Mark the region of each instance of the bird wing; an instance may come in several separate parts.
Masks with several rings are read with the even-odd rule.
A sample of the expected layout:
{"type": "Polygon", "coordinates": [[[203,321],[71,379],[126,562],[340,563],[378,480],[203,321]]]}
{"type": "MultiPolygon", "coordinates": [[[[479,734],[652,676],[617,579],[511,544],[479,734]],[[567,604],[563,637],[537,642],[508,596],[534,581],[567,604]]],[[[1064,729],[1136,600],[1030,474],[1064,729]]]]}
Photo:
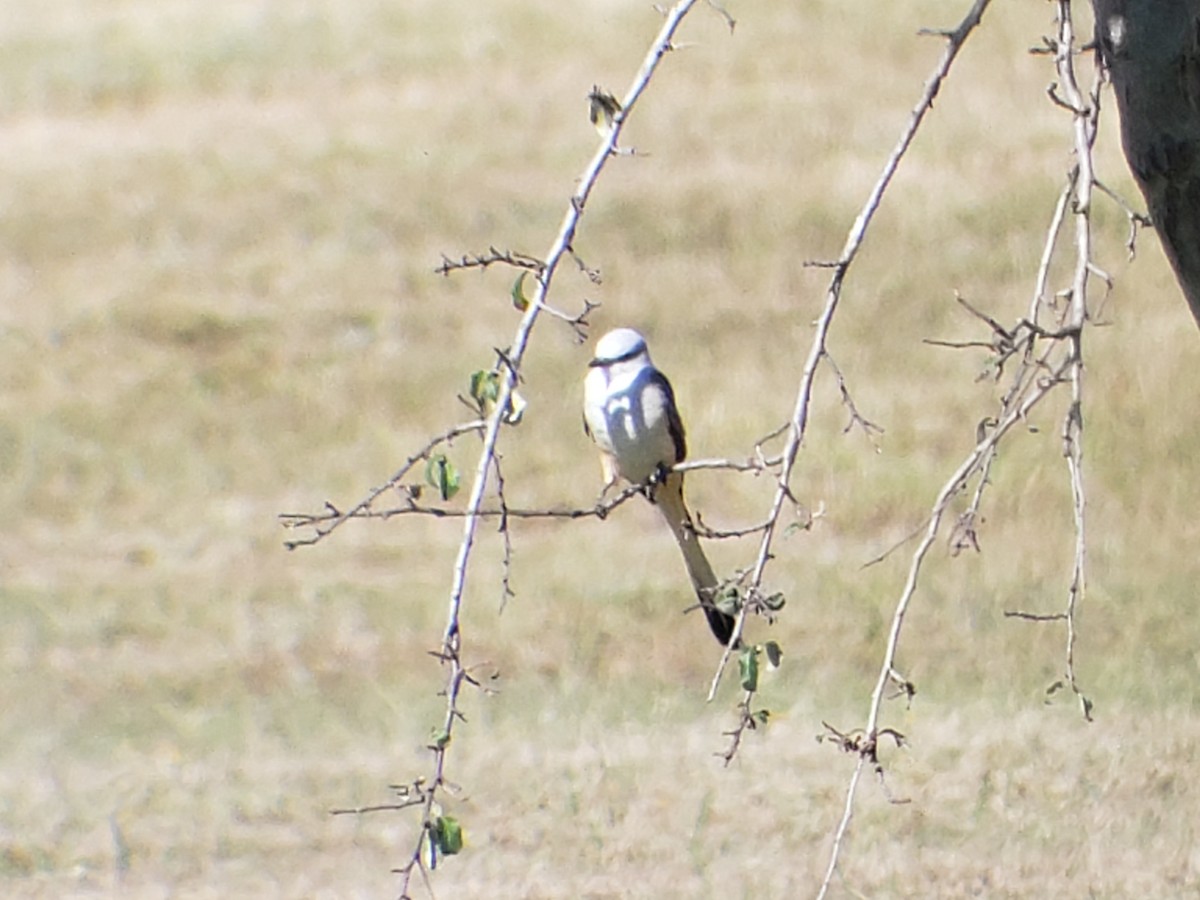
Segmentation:
{"type": "Polygon", "coordinates": [[[687,454],[685,430],[677,408],[673,389],[665,374],[654,368],[647,379],[647,388],[654,387],[661,391],[663,395],[664,412],[667,418],[667,426],[675,451],[675,459],[670,462],[679,463],[685,459],[687,454]]]}

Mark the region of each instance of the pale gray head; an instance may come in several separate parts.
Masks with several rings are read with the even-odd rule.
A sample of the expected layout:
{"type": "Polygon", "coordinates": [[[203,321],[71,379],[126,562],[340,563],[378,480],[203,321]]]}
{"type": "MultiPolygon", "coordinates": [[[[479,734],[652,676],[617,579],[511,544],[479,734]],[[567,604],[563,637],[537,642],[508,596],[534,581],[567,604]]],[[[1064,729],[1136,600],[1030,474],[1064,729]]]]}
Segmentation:
{"type": "Polygon", "coordinates": [[[644,338],[638,331],[628,328],[617,328],[604,335],[597,343],[594,359],[588,364],[592,367],[605,367],[642,358],[649,362],[648,349],[644,338]]]}

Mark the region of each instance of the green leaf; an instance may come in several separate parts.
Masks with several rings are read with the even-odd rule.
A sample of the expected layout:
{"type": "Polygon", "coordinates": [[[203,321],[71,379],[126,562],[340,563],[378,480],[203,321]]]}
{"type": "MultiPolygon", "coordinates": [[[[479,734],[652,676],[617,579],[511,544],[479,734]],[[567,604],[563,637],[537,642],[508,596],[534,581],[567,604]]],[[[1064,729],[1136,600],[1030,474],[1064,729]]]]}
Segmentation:
{"type": "Polygon", "coordinates": [[[773,641],[768,641],[762,647],[767,659],[768,664],[771,669],[778,669],[781,663],[783,654],[777,642],[773,641]]]}
{"type": "Polygon", "coordinates": [[[449,743],[451,738],[449,733],[444,729],[436,729],[431,736],[431,741],[430,745],[431,749],[435,749],[439,750],[445,748],[449,743]]]}
{"type": "Polygon", "coordinates": [[[713,605],[720,611],[728,615],[735,616],[740,611],[742,604],[741,596],[736,585],[730,584],[723,587],[713,600],[713,605]]]}
{"type": "Polygon", "coordinates": [[[432,836],[437,848],[442,855],[449,856],[459,853],[463,847],[463,829],[456,819],[450,816],[439,816],[432,822],[432,836]]]}
{"type": "Polygon", "coordinates": [[[494,405],[498,398],[500,390],[499,374],[495,371],[479,370],[471,374],[470,383],[470,395],[478,405],[482,413],[486,415],[494,405]]]}
{"type": "Polygon", "coordinates": [[[756,711],[751,715],[759,727],[764,726],[768,723],[770,716],[770,709],[763,708],[756,711]]]}
{"type": "Polygon", "coordinates": [[[514,283],[511,290],[511,297],[513,305],[518,311],[524,312],[529,307],[529,299],[524,295],[523,284],[528,272],[523,270],[517,278],[514,283]]]}
{"type": "MultiPolygon", "coordinates": [[[[495,407],[501,392],[501,374],[494,370],[479,370],[471,374],[469,393],[477,405],[481,416],[490,416],[495,407]]],[[[503,417],[505,424],[516,425],[520,423],[528,403],[515,389],[510,392],[509,402],[503,417]]]]}
{"type": "Polygon", "coordinates": [[[772,611],[779,611],[785,605],[786,600],[782,592],[777,592],[765,597],[761,601],[766,608],[772,611]]]}
{"type": "Polygon", "coordinates": [[[742,688],[747,691],[756,691],[758,684],[758,653],[754,647],[744,647],[739,658],[739,669],[742,688]]]}
{"type": "Polygon", "coordinates": [[[442,501],[448,501],[457,493],[460,487],[460,476],[451,461],[443,454],[436,454],[429,458],[426,468],[426,482],[438,491],[442,501]]]}

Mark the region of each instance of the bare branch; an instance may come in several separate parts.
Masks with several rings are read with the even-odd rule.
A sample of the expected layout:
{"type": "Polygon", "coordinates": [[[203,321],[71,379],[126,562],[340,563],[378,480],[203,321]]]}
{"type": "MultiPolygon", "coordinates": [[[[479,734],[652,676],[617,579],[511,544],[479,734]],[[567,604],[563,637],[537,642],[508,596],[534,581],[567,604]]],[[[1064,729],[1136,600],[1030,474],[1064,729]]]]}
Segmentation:
{"type": "Polygon", "coordinates": [[[515,596],[511,587],[512,561],[513,550],[509,522],[510,517],[505,496],[505,483],[501,467],[499,453],[493,457],[493,467],[496,479],[496,493],[499,506],[499,519],[498,530],[503,539],[502,587],[499,607],[502,612],[509,598],[515,596]]]}
{"type": "Polygon", "coordinates": [[[1153,228],[1153,224],[1149,216],[1134,209],[1131,203],[1100,180],[1097,180],[1094,185],[1095,189],[1099,190],[1116,203],[1126,215],[1129,225],[1129,230],[1125,245],[1131,261],[1136,255],[1136,242],[1141,228],[1153,228]]]}
{"type": "Polygon", "coordinates": [[[721,5],[715,0],[706,0],[707,4],[723,18],[732,35],[736,25],[736,22],[730,13],[721,5]]]}
{"type": "Polygon", "coordinates": [[[568,248],[572,258],[576,263],[579,269],[592,283],[597,285],[601,284],[603,280],[599,268],[590,268],[573,248],[568,248]]]}
{"type": "Polygon", "coordinates": [[[834,373],[843,404],[849,410],[850,418],[843,430],[843,434],[847,433],[857,425],[862,430],[878,453],[881,449],[876,438],[884,433],[884,429],[861,415],[851,395],[842,372],[830,354],[825,351],[824,358],[834,373]]]}
{"type": "Polygon", "coordinates": [[[590,301],[584,298],[584,308],[580,313],[572,315],[542,302],[541,309],[549,315],[563,321],[572,327],[580,341],[586,338],[586,330],[589,323],[588,318],[591,312],[598,308],[600,304],[590,301]]]}
{"type": "Polygon", "coordinates": [[[1035,289],[1030,304],[1028,318],[1031,322],[1037,323],[1039,314],[1043,308],[1051,305],[1051,300],[1047,295],[1050,267],[1054,257],[1055,248],[1065,219],[1068,203],[1073,195],[1079,172],[1076,166],[1071,171],[1057,201],[1048,230],[1035,282],[1035,289]]]}
{"type": "MultiPolygon", "coordinates": [[[[892,682],[900,636],[909,605],[916,591],[925,556],[936,539],[943,518],[951,500],[962,490],[972,475],[978,472],[997,444],[1012,427],[1024,419],[1035,406],[1060,383],[1070,370],[1072,362],[1068,359],[1048,378],[1039,379],[1032,392],[1019,407],[1013,410],[982,439],[944,484],[934,503],[925,528],[925,533],[912,558],[906,582],[894,611],[880,672],[872,695],[864,733],[869,737],[880,733],[878,724],[887,685],[892,682]]],[[[861,772],[862,762],[861,757],[847,789],[847,801],[834,838],[833,850],[819,896],[826,894],[837,867],[838,855],[851,819],[854,798],[861,772]]]]}
{"type": "MultiPolygon", "coordinates": [[[[1100,73],[1098,71],[1088,102],[1084,101],[1076,80],[1071,49],[1075,41],[1070,0],[1058,0],[1059,33],[1056,65],[1071,103],[1077,110],[1074,119],[1075,149],[1080,174],[1074,213],[1076,224],[1076,265],[1072,288],[1071,324],[1080,329],[1088,314],[1087,296],[1089,275],[1095,268],[1092,262],[1090,209],[1092,188],[1095,178],[1091,152],[1096,135],[1099,112],[1100,73]]],[[[1063,441],[1071,485],[1076,541],[1066,609],[1066,663],[1068,684],[1079,700],[1085,719],[1091,722],[1091,703],[1078,686],[1074,665],[1074,653],[1076,638],[1076,611],[1085,589],[1086,547],[1086,501],[1083,470],[1082,434],[1084,425],[1082,412],[1084,375],[1081,331],[1072,337],[1070,378],[1072,387],[1071,402],[1063,423],[1063,441]]]]}
{"type": "Polygon", "coordinates": [[[707,539],[722,539],[739,538],[760,533],[767,527],[768,523],[764,522],[736,529],[713,529],[702,520],[701,515],[698,510],[695,514],[694,530],[696,534],[707,539]]]}
{"type": "Polygon", "coordinates": [[[443,255],[442,262],[434,271],[438,274],[448,276],[451,272],[464,269],[475,268],[485,269],[497,263],[540,274],[546,269],[546,263],[535,257],[518,252],[500,250],[493,246],[482,254],[465,254],[455,261],[443,255]]]}
{"type": "Polygon", "coordinates": [[[293,528],[307,526],[317,526],[311,537],[285,542],[284,546],[289,550],[316,544],[349,519],[367,517],[375,500],[385,493],[397,488],[418,462],[429,459],[434,450],[444,443],[450,443],[456,438],[464,434],[483,430],[486,423],[481,419],[453,427],[432,439],[412,456],[382,485],[371,490],[368,495],[344,513],[327,501],[326,505],[327,515],[314,517],[292,514],[283,514],[279,517],[284,527],[293,528]]]}
{"type": "MultiPolygon", "coordinates": [[[[824,351],[826,334],[840,296],[842,282],[886,189],[922,122],[960,50],[981,19],[991,0],[976,0],[955,30],[944,35],[946,46],[903,133],[849,234],[846,245],[827,292],[826,304],[810,356],[813,367],[824,351]]],[[[797,401],[792,433],[784,453],[784,470],[780,480],[781,488],[777,495],[777,503],[781,505],[780,495],[784,494],[806,422],[812,377],[806,366],[797,401]]],[[[825,898],[831,884],[852,812],[854,795],[864,759],[860,756],[848,792],[843,816],[835,833],[833,848],[817,899],[825,898]]],[[[771,535],[770,531],[764,537],[760,559],[765,566],[771,535]]],[[[893,653],[887,656],[887,669],[891,670],[893,653]]],[[[902,621],[904,611],[901,607],[897,618],[902,621]]],[[[874,728],[874,714],[870,728],[874,728]]]]}
{"type": "Polygon", "coordinates": [[[1037,622],[1045,622],[1066,620],[1067,616],[1065,613],[1044,614],[1038,614],[1021,611],[1010,611],[1006,610],[1003,615],[1007,618],[1014,618],[1037,622]]]}
{"type": "Polygon", "coordinates": [[[738,706],[738,713],[739,721],[734,728],[723,733],[730,739],[726,749],[716,755],[722,759],[725,766],[730,765],[737,753],[747,732],[755,730],[761,725],[765,725],[768,719],[768,714],[765,710],[753,711],[751,705],[756,694],[754,690],[746,690],[738,706]]]}
{"type": "MultiPolygon", "coordinates": [[[[866,233],[899,166],[929,110],[960,49],[979,22],[990,0],[975,0],[971,9],[953,32],[946,34],[946,46],[882,171],[850,229],[838,260],[829,266],[833,271],[826,293],[824,306],[816,321],[816,329],[798,386],[795,404],[782,454],[781,468],[773,501],[768,517],[769,525],[763,533],[750,582],[752,591],[760,589],[767,564],[770,559],[778,524],[785,502],[791,499],[790,478],[808,425],[813,385],[818,367],[827,352],[826,342],[841,296],[843,282],[866,237],[866,233]]],[[[734,643],[741,637],[746,613],[744,608],[735,622],[734,640],[722,655],[710,687],[709,700],[714,697],[722,674],[729,661],[734,643]]]]}
{"type": "MultiPolygon", "coordinates": [[[[980,420],[974,446],[940,490],[920,525],[898,547],[918,538],[893,615],[864,728],[841,732],[826,723],[825,739],[857,757],[818,897],[827,895],[846,841],[863,766],[871,765],[889,802],[897,803],[885,781],[878,746],[884,737],[903,747],[906,738],[893,728],[880,727],[884,699],[913,698],[917,689],[897,668],[900,637],[929,551],[942,532],[942,524],[960,508],[949,535],[950,555],[978,548],[982,503],[1000,444],[1052,392],[1070,383],[1072,396],[1061,434],[1073,499],[1075,551],[1065,611],[1049,615],[1012,611],[1005,616],[1038,622],[1064,621],[1067,627],[1066,678],[1049,692],[1071,686],[1090,721],[1091,703],[1079,690],[1074,669],[1075,615],[1085,591],[1085,503],[1083,459],[1083,328],[1091,319],[1087,296],[1091,277],[1112,281],[1092,259],[1090,216],[1093,187],[1111,195],[1095,178],[1091,155],[1099,112],[1097,83],[1087,97],[1078,88],[1073,67],[1076,53],[1068,0],[1057,0],[1060,32],[1044,46],[1056,65],[1057,82],[1048,91],[1051,101],[1071,114],[1076,158],[1051,217],[1028,315],[1008,328],[958,295],[955,300],[989,332],[986,340],[925,340],[929,345],[990,350],[988,374],[998,383],[1007,371],[1012,375],[995,415],[980,420]],[[1068,216],[1073,219],[1076,261],[1069,288],[1050,292],[1051,269],[1068,216]]],[[[498,395],[490,405],[479,404],[480,419],[448,430],[425,445],[390,479],[345,513],[328,502],[323,513],[280,515],[285,528],[314,528],[313,537],[287,542],[288,549],[316,543],[348,519],[417,515],[463,519],[463,532],[454,563],[442,645],[431,653],[445,666],[445,715],[428,749],[433,753],[432,775],[400,790],[394,802],[332,811],[343,815],[422,807],[422,829],[403,875],[402,896],[407,896],[414,871],[426,879],[439,860],[434,827],[442,797],[454,790],[445,777],[446,753],[457,724],[465,720],[459,704],[462,685],[480,686],[462,660],[461,614],[479,521],[494,518],[503,540],[502,609],[511,592],[513,519],[603,517],[643,489],[634,485],[592,506],[541,509],[509,507],[499,448],[535,323],[542,311],[569,324],[582,340],[595,305],[588,300],[575,316],[547,303],[555,274],[565,257],[596,284],[601,276],[574,252],[573,241],[591,192],[608,160],[634,154],[617,148],[621,130],[666,52],[677,48],[674,33],[696,0],[684,0],[662,14],[667,18],[622,103],[613,102],[601,145],[582,174],[545,260],[492,247],[484,254],[443,260],[437,273],[502,265],[533,273],[534,296],[513,298],[522,315],[510,347],[497,350],[498,395]],[[482,443],[465,509],[421,503],[420,487],[402,483],[419,461],[430,458],[437,447],[469,431],[481,432],[482,443]],[[394,489],[401,500],[390,509],[375,508],[379,496],[394,489]],[[485,501],[493,472],[495,504],[485,501]]],[[[815,517],[793,495],[790,483],[808,427],[816,376],[823,362],[829,365],[850,418],[844,433],[858,426],[874,444],[882,429],[861,414],[827,345],[845,281],[892,180],[963,45],[979,23],[990,0],[976,0],[959,25],[951,30],[922,30],[947,42],[836,261],[804,263],[832,270],[799,380],[790,421],[758,442],[746,459],[694,459],[675,466],[678,471],[709,469],[771,474],[774,493],[766,519],[740,528],[714,529],[695,514],[695,534],[710,540],[759,536],[754,563],[721,586],[731,588],[739,605],[732,639],[720,658],[707,699],[713,700],[727,665],[738,647],[747,616],[779,609],[763,589],[766,567],[773,558],[780,533],[810,527],[815,517]],[[785,525],[784,508],[790,503],[806,521],[785,525]],[[782,451],[768,457],[763,447],[782,437],[782,451]]],[[[767,722],[766,710],[754,710],[757,684],[744,692],[723,758],[727,766],[736,757],[746,733],[767,722]]],[[[1146,220],[1124,205],[1130,221],[1129,249],[1146,220]]],[[[732,30],[734,21],[714,0],[706,1],[723,15],[732,30]]]]}

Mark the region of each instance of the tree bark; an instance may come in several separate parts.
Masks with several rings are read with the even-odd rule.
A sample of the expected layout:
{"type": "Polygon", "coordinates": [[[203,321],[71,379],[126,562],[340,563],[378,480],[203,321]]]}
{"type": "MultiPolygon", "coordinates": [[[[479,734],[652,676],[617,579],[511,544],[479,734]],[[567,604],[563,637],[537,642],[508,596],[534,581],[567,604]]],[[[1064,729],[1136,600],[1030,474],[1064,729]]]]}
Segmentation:
{"type": "Polygon", "coordinates": [[[1092,0],[1096,24],[1096,40],[1111,76],[1120,116],[1123,145],[1128,163],[1144,195],[1156,230],[1194,316],[1200,324],[1200,0],[1092,0]]]}

